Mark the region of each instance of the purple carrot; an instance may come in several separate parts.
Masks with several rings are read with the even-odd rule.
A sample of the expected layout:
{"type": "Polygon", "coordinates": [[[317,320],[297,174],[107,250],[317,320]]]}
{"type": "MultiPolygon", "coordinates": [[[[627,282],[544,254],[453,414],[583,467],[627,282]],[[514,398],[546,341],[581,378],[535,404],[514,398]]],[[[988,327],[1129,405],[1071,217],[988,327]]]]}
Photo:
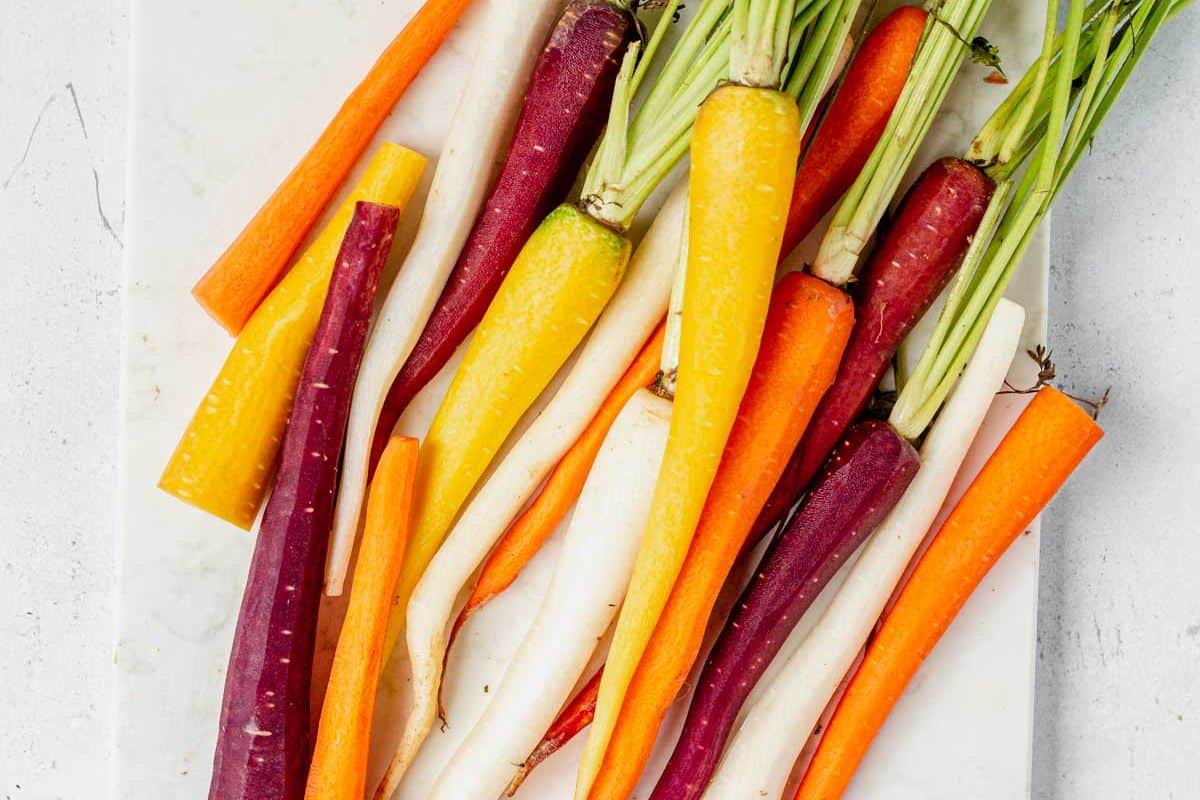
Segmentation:
{"type": "Polygon", "coordinates": [[[263,517],[240,610],[226,678],[209,800],[303,800],[310,754],[310,687],[317,615],[341,451],[352,389],[361,359],[380,270],[387,259],[400,214],[396,207],[359,202],[340,250],[313,343],[306,358],[282,448],[278,477],[263,517]]]}
{"type": "Polygon", "coordinates": [[[631,11],[607,0],[572,0],[564,11],[534,69],[511,144],[494,187],[469,234],[448,282],[415,346],[391,386],[375,428],[370,463],[372,471],[399,417],[418,392],[441,370],[470,331],[477,325],[528,237],[547,214],[566,197],[586,157],[604,125],[623,53],[638,27],[631,11]]]}
{"type": "Polygon", "coordinates": [[[935,162],[925,170],[905,196],[895,218],[854,287],[857,320],[834,383],[823,398],[791,460],[756,523],[752,540],[759,537],[783,518],[813,478],[846,428],[859,417],[894,357],[898,346],[922,317],[956,271],[987,208],[995,183],[976,167],[960,159],[946,157],[935,162]]]}
{"type": "Polygon", "coordinates": [[[650,800],[696,800],[702,796],[712,776],[741,707],[782,644],[825,585],[897,503],[919,468],[919,457],[910,444],[885,423],[868,420],[851,428],[823,469],[815,485],[784,532],[771,544],[717,639],[700,676],[676,747],[652,794],[650,800]]]}

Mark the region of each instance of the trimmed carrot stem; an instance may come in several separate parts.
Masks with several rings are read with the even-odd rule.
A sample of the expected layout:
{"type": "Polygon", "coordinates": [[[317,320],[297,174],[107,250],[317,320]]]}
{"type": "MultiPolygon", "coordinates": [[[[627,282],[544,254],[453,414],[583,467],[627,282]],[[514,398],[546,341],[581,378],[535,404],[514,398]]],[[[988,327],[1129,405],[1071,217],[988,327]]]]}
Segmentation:
{"type": "Polygon", "coordinates": [[[551,473],[539,495],[506,532],[485,564],[475,587],[453,626],[447,651],[462,625],[482,606],[509,587],[557,527],[578,498],[593,463],[608,432],[620,411],[637,390],[649,386],[657,372],[662,348],[664,328],[660,325],[616,386],[611,391],[590,423],[551,473]]]}
{"type": "Polygon", "coordinates": [[[416,187],[427,160],[421,154],[392,143],[382,144],[356,186],[319,235],[256,312],[238,336],[226,360],[182,436],[159,481],[159,488],[187,503],[249,531],[268,490],[303,364],[317,329],[336,259],[359,200],[405,208],[416,187]]]}
{"type": "Polygon", "coordinates": [[[613,798],[629,796],[648,760],[662,720],[680,690],[697,657],[714,603],[762,507],[787,463],[822,395],[836,377],[838,364],[853,325],[853,304],[845,293],[803,273],[790,273],[782,279],[774,294],[757,360],[687,557],[629,685],[599,773],[592,788],[592,797],[613,798]]]}
{"type": "Polygon", "coordinates": [[[916,6],[902,6],[883,19],[866,38],[855,57],[798,170],[782,250],[785,255],[791,252],[834,205],[854,181],[881,136],[902,89],[926,23],[927,13],[916,6]]]}
{"type": "Polygon", "coordinates": [[[412,507],[412,493],[418,457],[418,440],[396,435],[386,447],[369,490],[363,538],[346,616],[338,641],[321,718],[304,800],[361,800],[365,790],[370,737],[376,691],[382,664],[383,644],[394,588],[404,556],[412,507]]]}
{"type": "Polygon", "coordinates": [[[471,0],[428,0],[397,36],[344,103],[320,137],[224,253],[193,288],[193,295],[203,308],[232,334],[237,334],[283,274],[293,256],[400,97],[440,45],[471,0]]]}
{"type": "Polygon", "coordinates": [[[1049,386],[1039,391],[955,506],[881,626],[831,722],[796,796],[797,800],[834,800],[841,797],[875,736],[918,668],[936,645],[966,601],[998,559],[1044,507],[1104,433],[1091,417],[1065,395],[1049,386]]]}

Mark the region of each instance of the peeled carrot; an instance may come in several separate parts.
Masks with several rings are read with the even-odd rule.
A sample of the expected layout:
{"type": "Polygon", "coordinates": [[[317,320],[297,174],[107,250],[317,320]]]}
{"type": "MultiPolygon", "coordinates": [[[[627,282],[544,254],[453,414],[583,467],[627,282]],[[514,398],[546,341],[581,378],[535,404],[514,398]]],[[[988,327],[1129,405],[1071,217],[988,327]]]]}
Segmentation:
{"type": "Polygon", "coordinates": [[[387,48],[362,81],[349,96],[320,137],[224,253],[193,288],[193,295],[203,308],[231,333],[237,335],[283,273],[308,233],[410,83],[435,52],[471,0],[428,0],[387,48]]]}
{"type": "Polygon", "coordinates": [[[645,536],[616,629],[601,685],[597,710],[577,782],[577,798],[585,798],[597,774],[630,680],[681,568],[731,430],[757,354],[775,273],[801,137],[800,116],[794,99],[780,91],[728,84],[712,92],[701,106],[693,135],[690,185],[688,250],[675,407],[668,443],[645,536]]]}
{"type": "Polygon", "coordinates": [[[632,791],[651,753],[663,716],[673,703],[697,657],[712,608],[762,506],[789,459],[823,393],[834,380],[841,355],[853,325],[853,304],[845,293],[803,273],[791,273],[783,278],[774,293],[759,354],[687,557],[632,678],[590,796],[598,798],[624,798],[632,791]]]}
{"type": "Polygon", "coordinates": [[[650,385],[657,372],[662,349],[664,328],[660,325],[616,386],[611,391],[592,420],[547,479],[540,494],[511,526],[486,562],[474,589],[453,626],[451,641],[468,618],[485,603],[508,588],[552,533],[578,498],[588,474],[608,431],[623,407],[638,389],[650,385]]]}
{"type": "Polygon", "coordinates": [[[418,441],[413,438],[394,436],[385,449],[370,488],[358,564],[343,626],[340,633],[319,726],[304,800],[361,800],[364,794],[375,696],[382,664],[383,646],[392,595],[404,556],[412,508],[412,493],[418,458],[418,441]]]}
{"type": "Polygon", "coordinates": [[[427,160],[422,155],[392,143],[384,143],[372,159],[358,184],[322,231],[257,311],[237,338],[225,362],[179,442],[160,479],[158,487],[184,501],[249,531],[268,489],[305,357],[316,331],[337,255],[359,200],[405,208],[415,189],[427,160]]]}
{"type": "Polygon", "coordinates": [[[281,450],[279,471],[255,543],[228,662],[208,797],[212,800],[302,800],[311,756],[311,689],[322,570],[325,561],[337,478],[338,456],[343,446],[351,392],[363,351],[380,272],[387,259],[401,212],[397,207],[359,202],[339,253],[316,334],[304,363],[281,450]]]}
{"type": "Polygon", "coordinates": [[[875,736],[903,691],[971,594],[1011,543],[1024,531],[1104,433],[1091,417],[1064,394],[1048,386],[1037,393],[951,512],[880,627],[829,726],[796,796],[797,800],[834,800],[841,797],[875,736]]]}
{"type": "Polygon", "coordinates": [[[901,6],[881,21],[862,43],[798,170],[782,248],[784,254],[790,253],[833,206],[852,184],[881,136],[902,89],[926,23],[927,12],[915,6],[901,6]]]}

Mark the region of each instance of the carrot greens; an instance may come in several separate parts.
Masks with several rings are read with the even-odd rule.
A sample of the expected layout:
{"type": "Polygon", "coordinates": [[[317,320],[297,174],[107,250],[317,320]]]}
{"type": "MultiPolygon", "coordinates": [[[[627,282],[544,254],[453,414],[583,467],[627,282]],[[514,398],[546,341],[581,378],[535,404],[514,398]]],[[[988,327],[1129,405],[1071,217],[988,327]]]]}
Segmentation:
{"type": "Polygon", "coordinates": [[[850,280],[872,234],[888,207],[951,85],[963,59],[971,50],[971,43],[990,4],[990,0],[942,0],[931,14],[907,81],[887,126],[866,165],[838,208],[830,227],[822,241],[813,268],[814,275],[839,285],[850,280]]]}
{"type": "Polygon", "coordinates": [[[1057,17],[1057,0],[1050,0],[1047,16],[1048,34],[1042,56],[1014,91],[1011,99],[1000,106],[970,146],[969,152],[999,184],[947,299],[930,340],[899,395],[889,421],[910,439],[920,434],[936,414],[970,356],[1023,257],[1036,230],[1068,176],[1093,139],[1150,40],[1173,14],[1192,0],[1113,1],[1101,12],[1080,0],[1071,0],[1062,35],[1052,36],[1057,17]],[[1019,178],[1015,174],[1026,159],[1031,163],[1019,178]]]}

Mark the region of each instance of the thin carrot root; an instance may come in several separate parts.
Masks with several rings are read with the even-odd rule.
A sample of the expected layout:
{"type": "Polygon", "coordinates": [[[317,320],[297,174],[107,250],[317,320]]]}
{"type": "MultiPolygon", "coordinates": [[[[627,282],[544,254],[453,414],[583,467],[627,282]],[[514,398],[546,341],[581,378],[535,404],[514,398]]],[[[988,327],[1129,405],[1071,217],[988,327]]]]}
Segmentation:
{"type": "Polygon", "coordinates": [[[513,796],[528,776],[534,769],[564,746],[591,723],[594,715],[602,672],[601,668],[588,682],[570,702],[550,727],[542,740],[521,765],[505,792],[506,796],[513,796]]]}

